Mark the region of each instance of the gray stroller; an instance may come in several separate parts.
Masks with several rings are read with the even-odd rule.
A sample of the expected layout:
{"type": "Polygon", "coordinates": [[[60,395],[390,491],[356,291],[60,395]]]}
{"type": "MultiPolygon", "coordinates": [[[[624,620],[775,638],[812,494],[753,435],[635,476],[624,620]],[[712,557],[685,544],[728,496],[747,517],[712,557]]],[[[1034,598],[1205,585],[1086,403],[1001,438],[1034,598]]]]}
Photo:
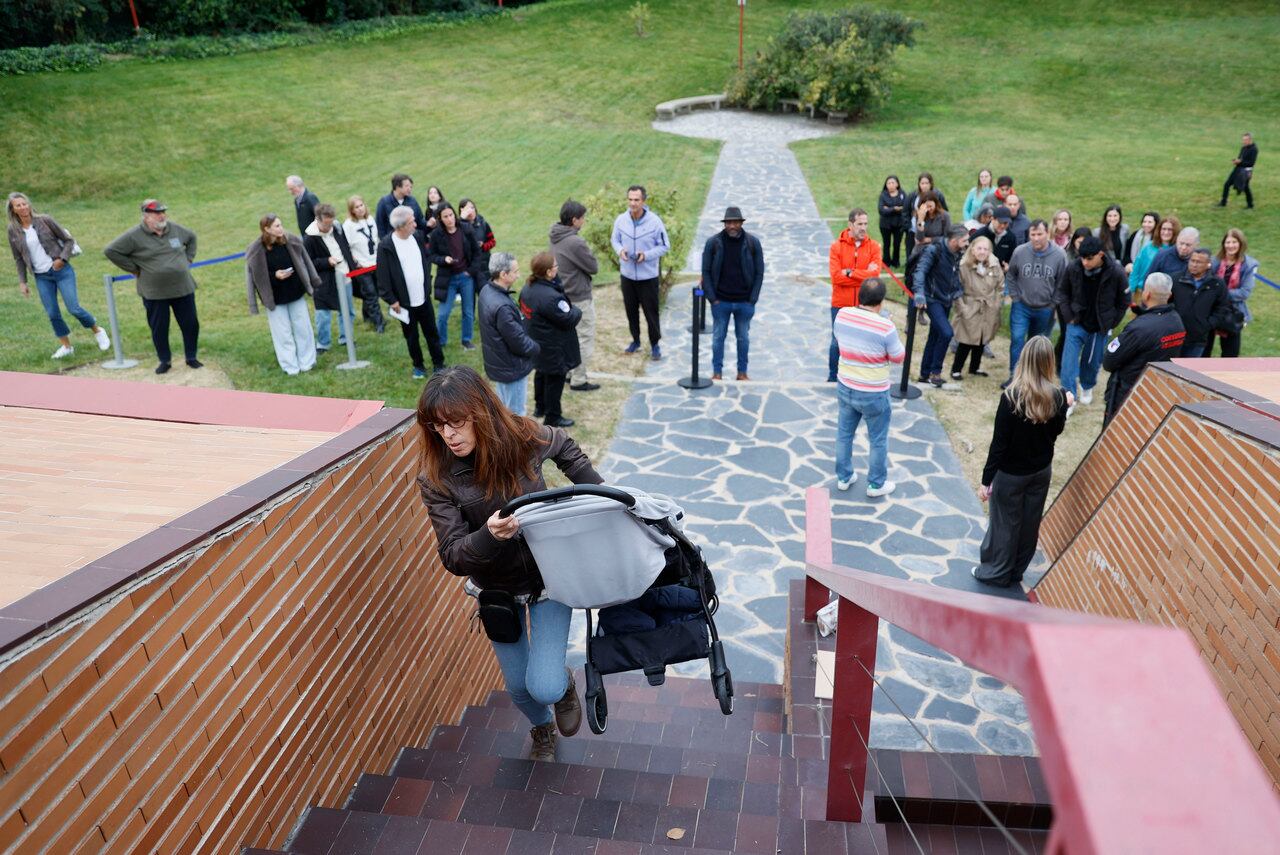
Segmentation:
{"type": "Polygon", "coordinates": [[[517,514],[520,530],[537,562],[549,598],[586,611],[585,701],[588,724],[596,735],[606,732],[608,711],[603,675],[642,670],[653,687],[665,683],[665,666],[705,658],[709,664],[713,692],[725,716],[732,713],[733,685],[713,617],[718,605],[714,580],[698,548],[685,537],[679,523],[684,513],[668,499],[604,485],[576,485],[527,494],[506,504],[501,515],[517,514]],[[610,628],[609,612],[636,613],[638,606],[674,600],[694,605],[676,618],[670,611],[658,611],[651,628],[634,629],[616,618],[610,628]],[[599,626],[593,623],[592,609],[600,609],[599,626]]]}

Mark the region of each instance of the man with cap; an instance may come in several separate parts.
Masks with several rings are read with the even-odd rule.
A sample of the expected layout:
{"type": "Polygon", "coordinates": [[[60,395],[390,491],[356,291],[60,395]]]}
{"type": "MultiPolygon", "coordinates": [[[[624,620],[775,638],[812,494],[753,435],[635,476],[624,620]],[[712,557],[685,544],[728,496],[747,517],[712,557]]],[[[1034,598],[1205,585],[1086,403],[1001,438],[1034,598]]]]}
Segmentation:
{"type": "Polygon", "coordinates": [[[1129,304],[1127,279],[1120,264],[1105,252],[1102,240],[1091,235],[1081,240],[1077,258],[1068,263],[1057,293],[1059,315],[1065,323],[1065,339],[1060,376],[1062,389],[1078,397],[1079,405],[1090,405],[1110,332],[1124,316],[1129,304]],[[1077,380],[1082,388],[1077,390],[1077,380]]]}
{"type": "Polygon", "coordinates": [[[1138,381],[1144,368],[1151,362],[1166,361],[1179,355],[1185,340],[1185,326],[1175,307],[1171,304],[1172,282],[1168,274],[1156,273],[1148,275],[1145,281],[1141,302],[1142,311],[1107,346],[1102,365],[1111,374],[1105,392],[1104,426],[1112,419],[1138,381]]]}
{"type": "Polygon", "coordinates": [[[749,330],[762,284],[765,266],[761,241],[743,229],[744,218],[738,206],[729,206],[722,220],[724,228],[706,240],[702,257],[702,285],[713,314],[712,364],[713,372],[712,379],[722,379],[725,343],[730,319],[734,322],[737,359],[737,380],[748,380],[749,330]]]}
{"type": "Polygon", "coordinates": [[[865,280],[879,276],[882,264],[882,253],[880,245],[868,236],[868,213],[860,207],[850,210],[847,227],[832,244],[829,251],[829,271],[832,283],[831,318],[833,331],[829,347],[828,372],[827,382],[837,382],[840,351],[834,332],[835,319],[841,308],[857,306],[860,286],[865,280]]]}
{"type": "Polygon", "coordinates": [[[1002,205],[995,208],[990,222],[973,232],[971,240],[975,240],[979,237],[985,237],[991,241],[994,254],[1006,271],[1013,252],[1018,247],[1018,242],[1009,229],[1012,215],[1008,207],[1002,205]]]}
{"type": "Polygon", "coordinates": [[[140,224],[121,235],[103,250],[112,263],[136,277],[136,289],[143,302],[159,363],[154,372],[162,375],[170,370],[169,319],[171,311],[182,332],[185,359],[188,366],[194,369],[203,367],[197,358],[199,326],[194,293],[196,284],[189,270],[196,253],[197,240],[193,232],[167,219],[166,206],[156,199],[148,199],[141,205],[142,219],[140,224]]]}

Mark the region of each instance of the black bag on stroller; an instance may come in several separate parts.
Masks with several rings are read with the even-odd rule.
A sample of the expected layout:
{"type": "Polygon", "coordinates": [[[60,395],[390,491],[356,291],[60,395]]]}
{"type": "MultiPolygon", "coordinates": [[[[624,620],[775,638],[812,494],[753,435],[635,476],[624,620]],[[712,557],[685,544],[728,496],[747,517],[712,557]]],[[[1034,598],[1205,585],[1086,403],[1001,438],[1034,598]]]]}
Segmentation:
{"type": "Polygon", "coordinates": [[[669,500],[607,486],[577,485],[526,495],[506,505],[503,515],[520,511],[521,531],[537,560],[550,598],[587,611],[585,698],[588,723],[594,733],[604,733],[608,714],[603,675],[643,670],[651,686],[663,685],[666,666],[705,658],[709,662],[713,692],[725,716],[732,713],[733,683],[713,617],[718,605],[714,580],[699,548],[689,541],[678,524],[684,513],[669,500]],[[599,627],[593,621],[592,608],[601,608],[599,627]],[[602,565],[598,556],[609,556],[602,565]]]}

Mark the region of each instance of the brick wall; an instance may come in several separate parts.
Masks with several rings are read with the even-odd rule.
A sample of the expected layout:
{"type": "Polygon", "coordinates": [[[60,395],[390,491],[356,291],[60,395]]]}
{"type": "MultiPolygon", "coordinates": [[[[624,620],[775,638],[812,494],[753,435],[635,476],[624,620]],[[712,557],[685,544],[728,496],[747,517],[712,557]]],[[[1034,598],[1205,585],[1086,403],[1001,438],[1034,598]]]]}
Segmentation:
{"type": "Polygon", "coordinates": [[[1040,533],[1040,546],[1051,563],[1056,560],[1074,536],[1092,515],[1107,493],[1137,456],[1145,443],[1170,410],[1178,403],[1195,402],[1221,398],[1217,393],[1169,370],[1172,365],[1156,363],[1148,367],[1135,388],[1110,425],[1100,436],[1045,514],[1040,533]]]}
{"type": "Polygon", "coordinates": [[[1273,780],[1280,784],[1280,545],[1275,534],[1280,514],[1280,422],[1223,399],[1175,406],[1137,441],[1145,423],[1174,394],[1196,395],[1166,373],[1148,372],[1130,404],[1123,408],[1104,443],[1086,459],[1089,490],[1112,486],[1092,481],[1120,468],[1119,478],[1066,545],[1036,592],[1042,604],[1184,628],[1195,638],[1241,726],[1273,780]],[[1118,450],[1137,448],[1129,463],[1118,450]],[[1120,431],[1112,444],[1110,434],[1119,426],[1120,431]]]}
{"type": "MultiPolygon", "coordinates": [[[[360,427],[346,433],[347,451],[317,469],[280,469],[263,478],[265,498],[252,510],[132,583],[0,660],[0,850],[30,852],[237,852],[240,845],[279,845],[307,804],[339,805],[361,770],[384,768],[403,744],[422,744],[434,724],[452,719],[501,682],[484,636],[472,633],[458,582],[439,565],[429,520],[413,485],[416,427],[401,414],[389,430],[360,427]]],[[[218,499],[191,519],[218,517],[218,499]]],[[[320,448],[303,457],[314,461],[326,457],[320,448]]]]}

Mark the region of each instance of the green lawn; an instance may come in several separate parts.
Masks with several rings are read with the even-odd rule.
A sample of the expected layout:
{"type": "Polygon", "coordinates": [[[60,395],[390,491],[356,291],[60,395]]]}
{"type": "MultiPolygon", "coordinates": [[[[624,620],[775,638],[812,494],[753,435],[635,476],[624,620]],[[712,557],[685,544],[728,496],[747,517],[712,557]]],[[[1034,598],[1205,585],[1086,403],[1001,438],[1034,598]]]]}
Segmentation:
{"type": "MultiPolygon", "coordinates": [[[[1029,13],[958,3],[940,6],[915,0],[893,6],[928,23],[917,46],[904,54],[893,100],[868,121],[837,137],[803,142],[794,147],[824,216],[842,218],[853,205],[873,210],[885,175],[895,173],[911,188],[920,170],[931,171],[956,217],[980,167],[1012,176],[1033,217],[1049,218],[1060,206],[1072,211],[1074,224],[1096,227],[1107,204],[1121,203],[1126,221],[1136,227],[1144,210],[1178,214],[1183,223],[1201,228],[1203,242],[1216,250],[1226,227],[1240,227],[1267,277],[1280,283],[1280,165],[1268,166],[1280,153],[1280,6],[1266,2],[1211,4],[1175,2],[1039,4],[1029,13]],[[1258,207],[1249,211],[1233,193],[1227,209],[1215,205],[1245,130],[1253,132],[1261,152],[1253,186],[1258,207]],[[988,8],[995,20],[974,15],[975,8],[988,8]]],[[[1244,355],[1280,354],[1280,293],[1259,282],[1250,303],[1256,321],[1243,334],[1244,355]]]]}

